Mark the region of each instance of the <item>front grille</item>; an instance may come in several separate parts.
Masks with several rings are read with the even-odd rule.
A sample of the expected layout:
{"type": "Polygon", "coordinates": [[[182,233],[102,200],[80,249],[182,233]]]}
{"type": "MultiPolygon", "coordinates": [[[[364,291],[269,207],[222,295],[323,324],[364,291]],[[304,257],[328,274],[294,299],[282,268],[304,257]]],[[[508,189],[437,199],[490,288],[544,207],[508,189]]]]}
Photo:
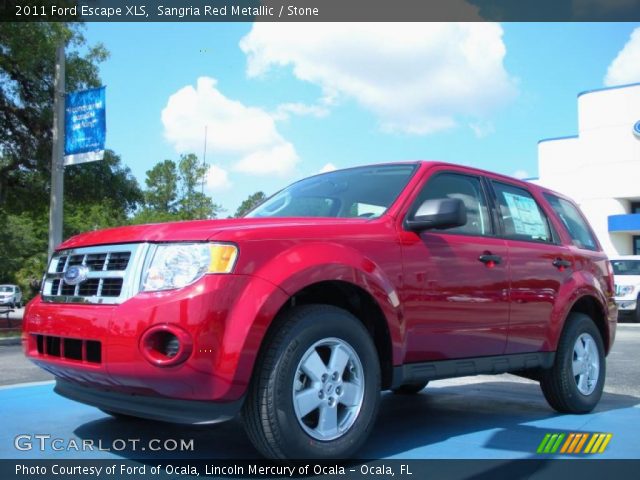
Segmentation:
{"type": "Polygon", "coordinates": [[[88,247],[56,252],[51,260],[42,290],[42,298],[48,302],[71,303],[106,303],[111,304],[120,303],[136,293],[139,283],[139,274],[145,254],[148,248],[148,244],[126,244],[95,247],[88,247]],[[65,280],[65,276],[71,267],[81,267],[83,278],[78,284],[78,279],[69,274],[69,284],[65,280]]]}
{"type": "Polygon", "coordinates": [[[57,357],[67,360],[93,363],[100,364],[102,359],[101,354],[101,344],[99,341],[67,338],[38,334],[34,334],[37,352],[41,356],[57,357]]]}

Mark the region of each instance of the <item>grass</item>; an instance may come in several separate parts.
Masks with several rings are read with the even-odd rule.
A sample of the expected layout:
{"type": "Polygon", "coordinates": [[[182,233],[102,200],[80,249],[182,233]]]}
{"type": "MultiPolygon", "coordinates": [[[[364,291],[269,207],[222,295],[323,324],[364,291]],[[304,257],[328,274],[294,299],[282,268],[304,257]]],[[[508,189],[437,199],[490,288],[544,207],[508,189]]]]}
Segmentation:
{"type": "Polygon", "coordinates": [[[21,328],[17,328],[13,327],[14,328],[0,328],[0,338],[5,338],[19,336],[21,335],[21,328]]]}

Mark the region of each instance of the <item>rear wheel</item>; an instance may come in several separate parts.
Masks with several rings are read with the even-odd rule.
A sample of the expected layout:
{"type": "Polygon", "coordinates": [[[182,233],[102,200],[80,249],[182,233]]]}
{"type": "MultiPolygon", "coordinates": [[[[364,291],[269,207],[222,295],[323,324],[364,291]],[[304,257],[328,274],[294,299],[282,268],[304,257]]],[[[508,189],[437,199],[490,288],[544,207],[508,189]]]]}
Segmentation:
{"type": "Polygon", "coordinates": [[[411,395],[416,394],[420,392],[428,385],[429,381],[422,381],[420,382],[416,382],[404,384],[396,388],[392,389],[393,394],[406,395],[411,395]]]}
{"type": "Polygon", "coordinates": [[[324,459],[348,457],[356,451],[371,432],[377,413],[380,394],[380,367],[376,349],[368,332],[357,318],[344,310],[327,305],[306,305],[288,311],[275,325],[256,366],[256,370],[242,413],[247,433],[252,442],[261,453],[269,458],[288,459],[302,459],[313,458],[324,459]]]}
{"type": "Polygon", "coordinates": [[[555,410],[565,413],[588,413],[598,404],[602,394],[605,379],[606,367],[603,342],[600,332],[590,317],[580,313],[571,313],[568,319],[560,340],[552,368],[542,371],[540,384],[545,397],[548,402],[555,410]]]}
{"type": "Polygon", "coordinates": [[[636,308],[633,314],[632,318],[634,323],[640,323],[640,295],[638,295],[636,303],[636,308]]]}

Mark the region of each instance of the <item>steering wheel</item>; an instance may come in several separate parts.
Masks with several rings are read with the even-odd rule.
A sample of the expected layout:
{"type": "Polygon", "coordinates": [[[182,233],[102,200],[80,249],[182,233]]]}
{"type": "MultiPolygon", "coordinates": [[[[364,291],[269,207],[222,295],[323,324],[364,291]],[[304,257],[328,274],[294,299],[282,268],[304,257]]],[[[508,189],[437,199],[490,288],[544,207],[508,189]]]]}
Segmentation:
{"type": "Polygon", "coordinates": [[[285,192],[282,197],[277,200],[283,204],[279,206],[272,210],[273,209],[267,209],[267,210],[270,215],[278,213],[283,210],[290,205],[291,201],[292,201],[292,197],[290,192],[285,192]]]}

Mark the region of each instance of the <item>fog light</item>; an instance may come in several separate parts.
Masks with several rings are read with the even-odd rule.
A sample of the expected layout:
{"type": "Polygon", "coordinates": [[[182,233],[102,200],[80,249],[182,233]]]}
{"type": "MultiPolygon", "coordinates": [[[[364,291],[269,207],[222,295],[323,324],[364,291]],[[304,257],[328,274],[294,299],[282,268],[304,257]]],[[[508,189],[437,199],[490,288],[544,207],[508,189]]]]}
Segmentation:
{"type": "Polygon", "coordinates": [[[140,349],[144,357],[152,364],[159,367],[174,366],[183,362],[190,356],[192,349],[192,343],[190,335],[181,328],[174,325],[158,325],[150,328],[142,335],[140,342],[140,349]]]}

